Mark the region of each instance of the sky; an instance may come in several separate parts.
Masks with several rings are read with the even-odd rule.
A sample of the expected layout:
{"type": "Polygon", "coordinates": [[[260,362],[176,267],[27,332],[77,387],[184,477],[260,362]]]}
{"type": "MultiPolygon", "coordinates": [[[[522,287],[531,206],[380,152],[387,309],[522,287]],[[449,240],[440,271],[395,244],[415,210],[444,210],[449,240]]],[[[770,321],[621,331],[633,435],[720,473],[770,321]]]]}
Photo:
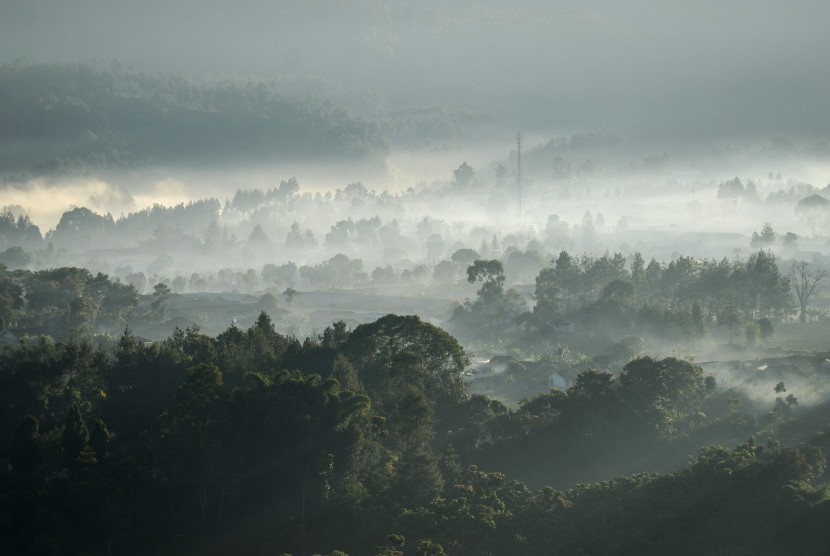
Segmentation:
{"type": "MultiPolygon", "coordinates": [[[[441,113],[470,112],[489,124],[472,130],[450,149],[416,152],[405,146],[387,153],[378,168],[363,165],[324,167],[320,160],[277,167],[230,167],[208,179],[195,168],[167,168],[157,175],[85,176],[22,183],[3,189],[0,205],[21,205],[40,222],[51,226],[68,205],[79,204],[117,213],[154,202],[173,202],[212,195],[227,196],[237,187],[267,186],[295,174],[307,190],[334,189],[352,181],[394,191],[452,177],[452,169],[466,159],[482,176],[491,174],[494,162],[509,159],[517,129],[525,133],[527,150],[552,138],[584,133],[625,138],[627,148],[620,156],[635,160],[670,152],[676,167],[711,161],[713,152],[728,152],[736,159],[727,179],[759,163],[757,156],[742,160],[741,152],[764,152],[763,144],[825,145],[830,139],[830,32],[830,3],[826,0],[697,0],[578,1],[574,0],[453,0],[72,0],[0,0],[0,62],[55,63],[117,62],[126,70],[153,75],[175,74],[200,84],[229,80],[274,80],[292,95],[306,86],[376,122],[384,112],[409,108],[439,108],[441,113]]],[[[827,158],[823,154],[815,172],[789,172],[788,178],[826,183],[827,158]]],[[[789,153],[777,151],[752,176],[787,167],[789,153]]]]}
{"type": "Polygon", "coordinates": [[[154,0],[0,0],[0,63],[22,58],[30,62],[78,62],[115,59],[128,68],[147,73],[175,73],[203,81],[231,76],[269,78],[291,75],[323,79],[337,85],[362,87],[376,92],[386,107],[437,106],[494,113],[515,127],[581,130],[654,130],[671,134],[734,136],[788,134],[824,134],[830,124],[826,102],[830,88],[830,36],[825,29],[830,17],[830,2],[806,0],[787,2],[764,0],[634,1],[408,1],[306,0],[302,1],[154,0]]]}

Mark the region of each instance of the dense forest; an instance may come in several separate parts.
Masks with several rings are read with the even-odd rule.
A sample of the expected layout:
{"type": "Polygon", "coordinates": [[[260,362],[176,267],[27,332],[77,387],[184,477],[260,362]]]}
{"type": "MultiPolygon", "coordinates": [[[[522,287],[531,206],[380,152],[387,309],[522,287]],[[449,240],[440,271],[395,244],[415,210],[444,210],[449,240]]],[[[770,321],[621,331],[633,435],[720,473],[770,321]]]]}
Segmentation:
{"type": "Polygon", "coordinates": [[[825,488],[828,440],[826,404],[802,408],[783,383],[776,386],[777,400],[763,412],[752,411],[693,363],[682,359],[641,357],[628,362],[618,376],[585,367],[570,388],[533,397],[513,410],[488,397],[466,394],[462,380],[468,357],[454,337],[418,318],[390,315],[351,330],[341,322],[304,341],[277,333],[265,311],[250,329],[230,328],[213,338],[195,329],[177,330],[163,342],[143,342],[127,329],[118,337],[76,335],[58,343],[46,336],[31,337],[2,351],[0,442],[6,462],[0,476],[3,550],[12,553],[124,553],[465,554],[732,553],[736,552],[823,554],[830,546],[825,526],[830,506],[825,488]]]}
{"type": "Polygon", "coordinates": [[[4,148],[0,158],[0,173],[16,175],[47,175],[155,165],[222,165],[268,161],[370,158],[385,154],[391,145],[420,147],[453,143],[462,136],[464,128],[488,122],[487,115],[434,108],[350,109],[347,91],[333,91],[323,83],[298,78],[290,80],[225,79],[198,83],[177,75],[151,76],[128,69],[116,62],[85,64],[31,64],[17,62],[0,66],[0,126],[4,131],[4,148]]]}
{"type": "Polygon", "coordinates": [[[352,116],[328,103],[310,98],[288,98],[280,94],[274,84],[229,82],[210,86],[200,86],[176,77],[156,78],[129,72],[118,66],[68,65],[13,65],[0,67],[1,96],[0,125],[6,132],[0,166],[5,171],[40,173],[150,164],[190,163],[211,161],[240,162],[266,156],[273,159],[290,157],[370,155],[375,150],[384,150],[385,141],[376,126],[352,116]]]}

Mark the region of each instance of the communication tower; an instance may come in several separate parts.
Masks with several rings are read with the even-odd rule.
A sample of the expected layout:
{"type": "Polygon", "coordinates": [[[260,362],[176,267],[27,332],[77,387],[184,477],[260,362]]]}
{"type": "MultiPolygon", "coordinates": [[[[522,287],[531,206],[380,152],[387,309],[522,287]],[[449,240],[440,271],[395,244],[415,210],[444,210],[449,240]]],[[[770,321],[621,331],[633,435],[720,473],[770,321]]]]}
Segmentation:
{"type": "Polygon", "coordinates": [[[518,209],[519,217],[521,220],[523,211],[522,188],[522,136],[521,132],[517,132],[517,189],[518,209]]]}

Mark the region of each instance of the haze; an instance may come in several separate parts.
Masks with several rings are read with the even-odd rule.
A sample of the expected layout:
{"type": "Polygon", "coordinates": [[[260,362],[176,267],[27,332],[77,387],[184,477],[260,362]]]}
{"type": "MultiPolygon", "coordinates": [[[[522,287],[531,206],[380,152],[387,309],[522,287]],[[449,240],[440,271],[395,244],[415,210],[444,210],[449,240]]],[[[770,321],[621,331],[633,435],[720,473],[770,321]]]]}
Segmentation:
{"type": "Polygon", "coordinates": [[[0,554],[288,554],[410,556],[597,554],[830,554],[830,217],[830,3],[823,1],[456,1],[0,0],[0,554]]]}
{"type": "Polygon", "coordinates": [[[492,112],[506,119],[514,128],[577,131],[628,128],[735,137],[761,133],[825,133],[829,119],[823,104],[830,82],[825,23],[830,13],[827,2],[803,0],[791,5],[773,1],[677,2],[547,2],[543,1],[501,2],[352,2],[333,0],[302,2],[149,1],[143,2],[81,0],[77,2],[3,0],[0,47],[5,63],[22,57],[32,62],[73,62],[112,58],[141,72],[156,74],[177,73],[202,81],[231,76],[266,78],[294,76],[324,79],[332,88],[347,87],[372,91],[382,107],[437,106],[492,112]]]}

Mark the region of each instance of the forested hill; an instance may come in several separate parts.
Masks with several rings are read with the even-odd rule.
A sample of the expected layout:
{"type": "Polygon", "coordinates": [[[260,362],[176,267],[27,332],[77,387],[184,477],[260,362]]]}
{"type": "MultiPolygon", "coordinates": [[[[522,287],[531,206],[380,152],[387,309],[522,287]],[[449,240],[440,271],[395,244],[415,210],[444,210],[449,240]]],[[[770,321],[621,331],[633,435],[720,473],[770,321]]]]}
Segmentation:
{"type": "Polygon", "coordinates": [[[147,164],[180,164],[291,160],[330,156],[363,157],[384,152],[388,145],[378,126],[326,101],[307,96],[293,97],[283,95],[275,83],[230,81],[207,85],[193,83],[177,76],[155,77],[125,71],[118,65],[27,65],[18,63],[0,66],[0,127],[3,131],[3,147],[0,151],[0,172],[40,174],[68,170],[123,167],[147,164]]]}

